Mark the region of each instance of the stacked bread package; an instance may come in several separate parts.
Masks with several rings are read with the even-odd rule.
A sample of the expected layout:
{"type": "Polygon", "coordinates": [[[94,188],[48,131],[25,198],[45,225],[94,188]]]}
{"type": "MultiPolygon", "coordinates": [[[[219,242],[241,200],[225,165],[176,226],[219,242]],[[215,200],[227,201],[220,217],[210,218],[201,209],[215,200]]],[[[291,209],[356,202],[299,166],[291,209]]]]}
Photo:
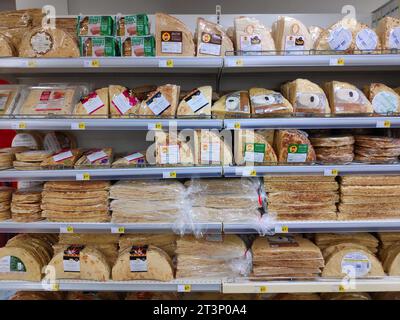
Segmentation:
{"type": "Polygon", "coordinates": [[[174,234],[125,234],[120,237],[119,242],[119,247],[121,252],[128,248],[130,248],[135,245],[136,246],[140,246],[149,245],[154,246],[162,250],[168,254],[172,260],[175,255],[176,249],[176,243],[178,236],[174,234]]]}
{"type": "Polygon", "coordinates": [[[109,204],[108,202],[110,183],[105,181],[87,181],[83,182],[46,182],[42,194],[42,216],[53,222],[107,222],[110,220],[109,211],[109,204]]]}
{"type": "Polygon", "coordinates": [[[374,163],[397,163],[400,155],[400,139],[383,136],[377,136],[359,135],[355,137],[355,161],[359,162],[374,163]]]}
{"type": "Polygon", "coordinates": [[[278,162],[287,163],[311,163],[315,161],[316,157],[315,152],[306,132],[299,130],[277,130],[275,134],[274,143],[274,148],[277,153],[278,162]]]}
{"type": "Polygon", "coordinates": [[[276,46],[277,50],[282,53],[289,54],[307,54],[308,51],[312,49],[313,41],[311,37],[310,33],[307,27],[301,22],[291,17],[281,16],[278,20],[275,26],[274,34],[276,46]]]}
{"type": "Polygon", "coordinates": [[[293,113],[293,108],[291,104],[281,93],[274,91],[262,88],[250,88],[249,92],[251,104],[251,112],[254,117],[264,117],[270,115],[279,114],[283,113],[284,114],[293,113]]]}
{"type": "Polygon", "coordinates": [[[253,269],[252,278],[259,280],[302,279],[312,279],[319,276],[324,265],[324,261],[320,249],[309,240],[298,236],[274,236],[270,237],[260,237],[255,240],[252,246],[253,258],[253,269]]]}
{"type": "Polygon", "coordinates": [[[0,149],[0,170],[8,169],[13,167],[13,163],[15,159],[15,151],[11,148],[2,148],[4,149],[0,149]]]}
{"type": "Polygon", "coordinates": [[[12,220],[16,222],[32,222],[42,220],[42,212],[41,207],[42,193],[41,189],[26,189],[24,190],[18,190],[13,193],[11,207],[11,212],[12,220]]]}
{"type": "Polygon", "coordinates": [[[197,239],[191,236],[186,236],[177,240],[177,267],[176,278],[195,278],[202,277],[210,279],[217,278],[247,276],[251,269],[252,262],[251,255],[242,239],[235,235],[226,235],[219,239],[205,238],[197,239]]]}
{"type": "Polygon", "coordinates": [[[13,189],[10,187],[0,186],[0,221],[2,221],[7,220],[11,218],[11,213],[10,208],[11,210],[11,204],[13,189]]]}
{"type": "Polygon", "coordinates": [[[212,107],[212,116],[215,118],[249,118],[251,114],[251,107],[249,95],[249,91],[245,91],[238,91],[222,96],[212,107]]]}
{"type": "Polygon", "coordinates": [[[14,168],[18,170],[40,170],[41,168],[41,164],[45,161],[50,157],[52,153],[49,151],[40,150],[37,150],[33,151],[27,151],[19,153],[16,154],[16,159],[13,163],[14,168]]]}
{"type": "Polygon", "coordinates": [[[233,52],[234,48],[233,44],[231,40],[226,33],[226,31],[219,25],[206,20],[202,18],[198,18],[195,38],[197,46],[197,56],[225,56],[226,52],[233,52]]]}
{"type": "Polygon", "coordinates": [[[375,113],[385,115],[395,113],[400,113],[400,95],[394,90],[383,84],[379,83],[373,83],[368,86],[364,87],[364,91],[367,97],[370,101],[372,105],[373,109],[375,113]]]}
{"type": "Polygon", "coordinates": [[[312,137],[311,136],[310,140],[314,148],[316,154],[316,158],[318,162],[330,164],[343,163],[351,163],[354,159],[354,146],[355,140],[353,136],[345,135],[316,135],[312,137]]]}
{"type": "Polygon", "coordinates": [[[336,204],[339,200],[339,195],[338,191],[339,187],[334,177],[302,176],[266,176],[264,179],[264,186],[267,193],[267,201],[268,213],[280,220],[336,220],[336,204]]]}
{"type": "Polygon", "coordinates": [[[400,218],[400,206],[397,200],[400,194],[399,188],[400,184],[400,178],[397,176],[346,176],[341,178],[340,185],[340,192],[341,194],[338,217],[342,220],[354,220],[377,219],[400,218]]]}
{"type": "Polygon", "coordinates": [[[112,221],[118,223],[175,223],[181,216],[185,210],[186,206],[184,197],[185,193],[185,187],[179,181],[161,180],[134,180],[132,181],[120,181],[113,185],[110,190],[110,196],[111,202],[110,206],[112,213],[112,221]]]}

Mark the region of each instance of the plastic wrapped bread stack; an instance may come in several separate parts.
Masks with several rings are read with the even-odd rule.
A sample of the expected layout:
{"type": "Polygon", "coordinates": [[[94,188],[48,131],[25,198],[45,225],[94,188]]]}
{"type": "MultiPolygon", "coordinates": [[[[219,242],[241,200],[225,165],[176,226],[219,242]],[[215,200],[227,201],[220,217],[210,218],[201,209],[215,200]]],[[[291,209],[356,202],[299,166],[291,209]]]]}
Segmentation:
{"type": "Polygon", "coordinates": [[[13,189],[9,187],[1,186],[0,187],[0,221],[4,221],[10,219],[11,217],[11,212],[10,212],[13,189]]]}
{"type": "Polygon", "coordinates": [[[87,181],[83,182],[46,182],[42,194],[42,216],[53,222],[107,222],[110,220],[109,211],[109,203],[108,203],[110,183],[107,181],[87,181]]]}
{"type": "Polygon", "coordinates": [[[13,193],[11,207],[11,212],[12,220],[16,222],[33,222],[38,221],[43,219],[42,216],[41,204],[42,196],[42,189],[26,189],[24,190],[18,190],[13,193]]]}
{"type": "Polygon", "coordinates": [[[119,223],[175,223],[186,209],[185,194],[185,189],[183,184],[177,181],[165,180],[135,180],[133,181],[120,181],[113,185],[110,190],[110,199],[112,200],[110,206],[112,213],[112,222],[119,223]]]}
{"type": "Polygon", "coordinates": [[[341,220],[358,220],[379,219],[400,218],[400,205],[398,200],[400,193],[400,176],[347,176],[340,179],[340,203],[338,207],[338,218],[341,220]]]}
{"type": "Polygon", "coordinates": [[[400,155],[400,139],[383,136],[376,136],[360,135],[355,137],[355,161],[361,162],[372,163],[397,163],[400,155]]]}
{"type": "Polygon", "coordinates": [[[379,253],[385,272],[390,276],[400,276],[400,233],[378,233],[378,236],[381,242],[380,252],[379,253]]]}
{"type": "Polygon", "coordinates": [[[335,136],[316,136],[309,138],[314,148],[318,162],[327,163],[327,164],[348,163],[352,162],[354,158],[354,146],[355,140],[353,136],[345,135],[339,136],[335,136]]]}
{"type": "Polygon", "coordinates": [[[172,259],[175,255],[177,235],[171,234],[125,234],[120,237],[119,242],[119,247],[121,252],[135,245],[138,246],[149,245],[154,246],[159,248],[168,254],[172,259]]]}
{"type": "Polygon", "coordinates": [[[336,220],[336,204],[339,200],[339,186],[334,177],[308,176],[266,176],[264,179],[264,186],[267,193],[267,204],[268,214],[274,216],[279,220],[336,220]]]}
{"type": "Polygon", "coordinates": [[[200,233],[205,230],[200,230],[196,224],[210,222],[233,223],[239,223],[241,222],[252,223],[256,226],[261,223],[261,214],[260,209],[263,205],[259,189],[260,189],[260,184],[258,179],[194,179],[186,182],[188,200],[190,204],[190,211],[186,212],[189,223],[193,223],[195,233],[200,233]]]}
{"type": "Polygon", "coordinates": [[[251,277],[257,280],[300,279],[311,279],[319,276],[324,265],[324,261],[320,249],[309,240],[298,236],[274,236],[270,237],[261,237],[256,239],[252,245],[253,259],[253,272],[251,277]]]}
{"type": "Polygon", "coordinates": [[[247,276],[251,269],[252,262],[251,255],[242,239],[235,235],[226,235],[219,239],[204,238],[198,239],[191,236],[182,237],[177,240],[177,266],[176,279],[187,278],[197,278],[218,279],[226,277],[232,277],[247,276]]]}

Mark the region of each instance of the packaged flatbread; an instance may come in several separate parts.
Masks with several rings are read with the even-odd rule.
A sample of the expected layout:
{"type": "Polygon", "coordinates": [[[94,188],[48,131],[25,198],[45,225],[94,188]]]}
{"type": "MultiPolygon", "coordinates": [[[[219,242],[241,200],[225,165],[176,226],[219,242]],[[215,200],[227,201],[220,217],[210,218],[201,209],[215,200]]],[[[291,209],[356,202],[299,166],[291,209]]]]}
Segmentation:
{"type": "Polygon", "coordinates": [[[232,151],[231,144],[226,141],[224,136],[217,130],[202,130],[198,132],[199,140],[199,158],[198,163],[204,165],[232,165],[233,161],[232,151]]]}
{"type": "Polygon", "coordinates": [[[400,113],[400,96],[394,90],[383,84],[379,83],[372,83],[371,85],[363,87],[365,94],[371,103],[375,113],[379,114],[383,114],[400,113]]]}
{"type": "Polygon", "coordinates": [[[400,19],[392,17],[386,17],[379,21],[377,29],[377,34],[378,34],[382,44],[382,49],[385,50],[400,49],[400,19]]]}
{"type": "Polygon", "coordinates": [[[249,118],[251,114],[251,107],[249,95],[248,91],[238,91],[233,93],[226,95],[220,98],[212,107],[212,114],[214,118],[233,118],[240,117],[249,118]]]}
{"type": "Polygon", "coordinates": [[[0,34],[0,57],[8,57],[17,56],[17,53],[15,48],[10,39],[6,36],[2,34],[0,34]]]}
{"type": "Polygon", "coordinates": [[[324,29],[318,26],[309,26],[308,29],[310,33],[311,37],[313,43],[312,48],[315,48],[315,45],[320,36],[324,30],[324,29]]]}
{"type": "Polygon", "coordinates": [[[234,48],[233,44],[231,40],[226,33],[222,26],[219,25],[206,20],[202,18],[198,18],[196,31],[195,38],[197,46],[197,56],[225,56],[226,52],[233,52],[234,48]]]}
{"type": "Polygon", "coordinates": [[[114,118],[129,118],[137,114],[140,102],[136,96],[125,87],[117,85],[109,85],[109,102],[111,117],[114,118]]]}
{"type": "Polygon", "coordinates": [[[116,31],[117,35],[122,37],[127,36],[146,36],[150,34],[150,24],[148,16],[145,14],[138,14],[134,15],[120,15],[116,16],[116,31]]]}
{"type": "Polygon", "coordinates": [[[64,149],[74,149],[77,147],[77,143],[75,137],[69,133],[65,132],[49,132],[44,136],[43,141],[43,148],[52,152],[55,153],[62,151],[64,149]]]}
{"type": "Polygon", "coordinates": [[[130,153],[125,156],[118,159],[112,163],[112,167],[115,168],[125,168],[141,166],[145,164],[146,162],[146,153],[145,151],[142,151],[138,152],[130,153]]]}
{"type": "Polygon", "coordinates": [[[102,36],[98,37],[94,36],[92,37],[80,37],[79,42],[80,55],[83,57],[114,57],[120,55],[119,44],[118,40],[112,36],[102,36]]]}
{"type": "Polygon", "coordinates": [[[192,90],[182,99],[177,109],[177,118],[196,117],[211,117],[212,95],[212,86],[204,86],[192,90]]]}
{"type": "Polygon", "coordinates": [[[150,35],[148,36],[138,36],[126,37],[120,38],[119,44],[121,56],[128,57],[151,57],[155,56],[155,40],[154,36],[150,35]]]}
{"type": "Polygon", "coordinates": [[[78,23],[77,27],[79,36],[113,36],[114,32],[115,20],[113,16],[78,16],[78,23]]]}
{"type": "Polygon", "coordinates": [[[109,168],[113,160],[112,148],[104,148],[102,149],[92,149],[84,152],[82,156],[76,162],[74,166],[76,169],[93,168],[109,168]]]}
{"type": "Polygon", "coordinates": [[[349,113],[373,113],[373,108],[371,104],[362,91],[353,85],[343,82],[336,81],[332,81],[325,84],[325,93],[327,94],[332,113],[334,114],[349,113]]]}
{"type": "Polygon", "coordinates": [[[266,115],[278,113],[293,113],[293,108],[289,101],[284,97],[281,93],[266,89],[262,88],[250,88],[249,92],[251,104],[252,114],[257,117],[261,117],[266,115]]]}
{"type": "Polygon", "coordinates": [[[90,93],[86,96],[81,98],[80,102],[76,105],[73,114],[82,117],[90,116],[97,118],[108,118],[109,114],[109,88],[102,88],[90,93]]]}
{"type": "Polygon", "coordinates": [[[37,150],[39,151],[27,151],[20,153],[16,153],[16,159],[17,161],[28,162],[41,162],[48,158],[52,153],[49,151],[37,150]]]}
{"type": "Polygon", "coordinates": [[[304,54],[304,51],[308,51],[312,49],[313,42],[309,31],[307,27],[301,22],[293,18],[285,16],[280,16],[278,19],[274,36],[277,50],[282,53],[289,54],[304,54]]]}
{"type": "Polygon", "coordinates": [[[18,48],[19,56],[22,57],[33,58],[40,57],[53,58],[57,57],[62,58],[73,58],[80,57],[80,54],[78,46],[74,38],[62,29],[53,29],[38,27],[40,28],[35,28],[25,34],[18,48]]]}
{"type": "Polygon", "coordinates": [[[41,164],[42,169],[43,168],[51,168],[55,169],[72,168],[74,167],[74,165],[79,158],[82,153],[81,150],[77,149],[66,149],[46,158],[41,164]]]}
{"type": "Polygon", "coordinates": [[[1,116],[10,115],[14,110],[14,108],[20,95],[23,86],[17,85],[4,85],[0,86],[0,118],[1,116]]]}
{"type": "Polygon", "coordinates": [[[316,155],[307,134],[303,131],[297,130],[277,130],[275,134],[275,138],[274,142],[279,162],[288,163],[310,162],[314,162],[316,159],[316,155]]]}

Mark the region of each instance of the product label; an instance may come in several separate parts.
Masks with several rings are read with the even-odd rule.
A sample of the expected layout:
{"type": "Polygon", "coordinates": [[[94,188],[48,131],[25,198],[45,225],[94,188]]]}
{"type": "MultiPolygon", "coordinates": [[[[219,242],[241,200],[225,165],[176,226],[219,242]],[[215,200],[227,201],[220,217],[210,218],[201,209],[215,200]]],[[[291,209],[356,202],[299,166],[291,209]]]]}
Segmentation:
{"type": "Polygon", "coordinates": [[[272,237],[266,237],[268,243],[271,248],[290,247],[299,247],[299,245],[295,239],[291,236],[274,236],[272,237]]]}
{"type": "Polygon", "coordinates": [[[248,98],[247,93],[243,92],[235,92],[227,97],[226,100],[225,107],[226,111],[235,112],[244,112],[248,113],[250,110],[249,102],[248,98]]]}
{"type": "Polygon", "coordinates": [[[284,99],[282,95],[278,93],[274,93],[272,94],[268,94],[258,95],[251,97],[251,102],[255,111],[256,114],[262,114],[271,112],[275,112],[283,110],[285,110],[288,108],[282,103],[284,103],[284,99]]]}
{"type": "Polygon", "coordinates": [[[163,53],[178,54],[182,54],[183,50],[183,39],[182,32],[176,31],[162,31],[161,34],[161,52],[163,53]]]}
{"type": "Polygon", "coordinates": [[[347,29],[342,27],[338,27],[338,28],[331,30],[328,40],[329,45],[332,50],[336,50],[343,51],[348,49],[351,45],[353,37],[352,38],[352,33],[351,31],[347,29]]]}
{"type": "Polygon", "coordinates": [[[368,103],[363,93],[358,89],[335,88],[335,108],[337,112],[345,112],[362,113],[367,112],[366,108],[368,103]]]}
{"type": "Polygon", "coordinates": [[[396,27],[391,30],[389,36],[389,49],[400,49],[400,27],[396,27]]]}
{"type": "Polygon", "coordinates": [[[179,150],[179,146],[177,145],[170,145],[168,146],[161,146],[159,147],[160,155],[160,160],[161,164],[178,164],[180,161],[179,150]]]}
{"type": "Polygon", "coordinates": [[[75,245],[68,247],[68,249],[64,251],[63,260],[63,266],[64,272],[80,272],[80,253],[84,248],[84,246],[78,246],[75,245]]]}
{"type": "Polygon", "coordinates": [[[36,54],[40,54],[41,55],[45,54],[50,51],[53,47],[53,41],[52,37],[49,33],[45,32],[36,32],[31,38],[30,43],[33,50],[36,54]]]}
{"type": "Polygon", "coordinates": [[[200,53],[210,55],[219,56],[221,55],[222,35],[218,34],[203,32],[201,38],[201,40],[199,50],[200,53]]]}
{"type": "Polygon", "coordinates": [[[125,16],[120,18],[118,23],[119,25],[119,35],[122,36],[126,35],[133,36],[144,36],[149,34],[150,32],[149,24],[147,15],[139,14],[141,15],[135,15],[125,16]]]}
{"type": "Polygon", "coordinates": [[[374,50],[377,48],[379,40],[377,34],[372,30],[368,28],[367,29],[363,29],[359,32],[358,33],[356,37],[356,45],[359,50],[364,50],[369,51],[374,50]]]}
{"type": "Polygon", "coordinates": [[[201,162],[203,163],[216,162],[220,162],[221,160],[221,153],[220,155],[221,150],[221,146],[219,142],[210,143],[206,142],[208,143],[201,143],[201,162]]]}
{"type": "Polygon", "coordinates": [[[133,246],[130,252],[130,271],[133,272],[147,272],[148,270],[147,253],[148,247],[147,245],[145,246],[133,246]]]}
{"type": "Polygon", "coordinates": [[[298,53],[289,51],[304,51],[305,49],[305,41],[304,36],[300,35],[289,35],[286,37],[285,46],[285,50],[288,51],[289,54],[303,54],[300,52],[298,53]]]}
{"type": "Polygon", "coordinates": [[[129,95],[129,91],[127,90],[118,95],[113,97],[112,102],[112,103],[120,114],[123,115],[127,112],[134,106],[138,103],[137,99],[134,97],[129,95]]]}
{"type": "Polygon", "coordinates": [[[163,113],[166,109],[170,107],[171,105],[167,99],[163,96],[161,92],[157,92],[155,95],[146,102],[147,105],[150,109],[155,115],[159,115],[163,113]]]}
{"type": "Polygon", "coordinates": [[[346,254],[343,258],[341,264],[342,273],[352,276],[357,277],[362,277],[367,275],[371,269],[371,263],[367,256],[365,254],[358,252],[353,252],[346,254]]]}
{"type": "Polygon", "coordinates": [[[381,114],[393,113],[397,112],[399,107],[398,102],[399,104],[397,96],[389,92],[380,92],[373,98],[372,103],[375,112],[381,114]]]}
{"type": "Polygon", "coordinates": [[[205,96],[200,90],[196,89],[185,98],[185,102],[189,105],[193,112],[195,113],[201,109],[209,105],[208,99],[205,96]]]}
{"type": "Polygon", "coordinates": [[[44,90],[41,94],[39,101],[35,107],[35,111],[46,111],[44,112],[53,111],[61,111],[65,105],[65,91],[48,90],[44,90]]]}
{"type": "Polygon", "coordinates": [[[9,100],[11,93],[12,92],[5,93],[7,92],[2,91],[0,94],[0,112],[6,110],[8,100],[9,100]]]}
{"type": "Polygon", "coordinates": [[[310,111],[317,112],[321,112],[321,113],[325,111],[325,108],[328,102],[324,94],[316,93],[307,93],[299,92],[301,93],[297,93],[296,97],[295,106],[295,111],[298,112],[312,112],[310,111]]]}
{"type": "Polygon", "coordinates": [[[6,256],[0,259],[0,273],[19,272],[26,272],[26,270],[25,266],[22,262],[21,260],[16,257],[12,256],[6,256]]]}
{"type": "Polygon", "coordinates": [[[121,43],[122,47],[122,55],[130,57],[131,56],[139,56],[137,57],[145,56],[143,57],[151,56],[155,56],[155,40],[153,36],[148,36],[144,37],[131,37],[123,38],[121,43]]]}
{"type": "Polygon", "coordinates": [[[26,147],[31,148],[33,149],[38,148],[38,144],[33,135],[29,134],[20,133],[15,136],[12,142],[12,147],[26,147]]]}
{"type": "Polygon", "coordinates": [[[103,107],[104,107],[104,104],[100,97],[95,92],[90,94],[81,101],[83,106],[88,114],[90,115],[92,114],[103,107]]]}
{"type": "Polygon", "coordinates": [[[306,162],[308,153],[308,145],[306,144],[290,144],[288,147],[288,153],[287,162],[306,162]]]}
{"type": "Polygon", "coordinates": [[[123,158],[125,159],[129,162],[133,162],[134,161],[138,163],[144,163],[144,155],[140,153],[135,153],[131,154],[123,158]]]}
{"type": "Polygon", "coordinates": [[[90,163],[95,163],[93,162],[99,161],[104,159],[108,159],[108,154],[106,153],[102,150],[91,153],[88,156],[87,154],[87,159],[88,159],[90,163]]]}
{"type": "Polygon", "coordinates": [[[60,162],[67,159],[72,158],[74,156],[71,150],[68,151],[59,153],[53,156],[53,161],[56,162],[60,162]]]}
{"type": "Polygon", "coordinates": [[[244,147],[244,160],[247,162],[254,162],[263,163],[264,161],[266,146],[265,144],[257,143],[246,143],[244,147]]]}
{"type": "Polygon", "coordinates": [[[245,35],[240,37],[240,45],[241,51],[253,51],[258,52],[262,51],[262,49],[261,36],[257,34],[253,34],[251,35],[245,35]]]}
{"type": "Polygon", "coordinates": [[[114,22],[113,19],[109,16],[90,16],[86,17],[81,17],[80,20],[80,27],[84,30],[81,30],[81,34],[88,35],[98,36],[102,35],[111,36],[114,22]],[[85,31],[86,27],[87,29],[85,33],[85,31]]]}

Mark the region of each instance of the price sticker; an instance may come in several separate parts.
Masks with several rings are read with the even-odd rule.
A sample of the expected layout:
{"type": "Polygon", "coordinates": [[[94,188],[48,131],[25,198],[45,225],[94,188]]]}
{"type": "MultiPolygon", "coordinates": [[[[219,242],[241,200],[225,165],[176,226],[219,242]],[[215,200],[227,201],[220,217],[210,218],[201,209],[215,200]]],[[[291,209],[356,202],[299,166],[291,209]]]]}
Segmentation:
{"type": "Polygon", "coordinates": [[[111,232],[111,233],[116,234],[124,234],[125,232],[125,227],[112,227],[111,232]]]}
{"type": "Polygon", "coordinates": [[[86,128],[86,124],[85,122],[81,122],[79,123],[71,123],[71,130],[85,130],[86,128]]]}
{"type": "Polygon", "coordinates": [[[53,291],[60,291],[60,287],[59,283],[52,283],[50,288],[52,292],[53,291]]]}
{"type": "Polygon", "coordinates": [[[89,173],[78,173],[80,174],[76,174],[76,180],[79,181],[90,181],[91,179],[91,177],[89,173]]]}
{"type": "Polygon", "coordinates": [[[385,121],[379,120],[381,121],[377,121],[377,123],[376,127],[379,128],[391,128],[391,121],[389,120],[383,120],[385,121]]]}
{"type": "Polygon", "coordinates": [[[164,68],[173,68],[174,66],[174,61],[173,59],[169,59],[167,60],[160,60],[159,63],[159,67],[164,68]]]}
{"type": "Polygon", "coordinates": [[[173,179],[177,178],[177,173],[174,171],[170,171],[172,172],[164,172],[163,174],[163,178],[166,179],[173,179]]]}
{"type": "Polygon", "coordinates": [[[177,291],[179,292],[188,293],[192,291],[192,286],[190,285],[178,285],[177,291]]]}
{"type": "Polygon", "coordinates": [[[344,66],[345,64],[345,59],[342,57],[338,58],[331,58],[330,61],[329,65],[332,66],[344,66]]]}
{"type": "Polygon", "coordinates": [[[343,285],[339,285],[338,291],[341,292],[346,292],[346,287],[343,285]]]}
{"type": "Polygon", "coordinates": [[[268,292],[267,286],[259,286],[257,290],[257,294],[258,293],[264,294],[268,292]]]}
{"type": "Polygon", "coordinates": [[[22,130],[27,128],[27,124],[24,122],[19,122],[17,123],[13,123],[11,126],[12,129],[19,130],[19,129],[22,130]]]}
{"type": "Polygon", "coordinates": [[[36,68],[38,65],[37,61],[35,60],[31,60],[27,61],[27,67],[32,68],[36,68]]]}
{"type": "Polygon", "coordinates": [[[339,170],[337,169],[325,169],[324,172],[324,176],[338,176],[339,174],[339,170]]]}
{"type": "Polygon", "coordinates": [[[60,227],[60,233],[69,234],[73,234],[74,232],[74,228],[71,226],[62,226],[64,227],[60,227]]]}
{"type": "Polygon", "coordinates": [[[241,124],[238,122],[237,121],[234,125],[234,129],[240,129],[241,128],[241,124]]]}
{"type": "Polygon", "coordinates": [[[240,67],[244,66],[244,62],[243,59],[236,59],[235,64],[235,66],[240,67]]]}
{"type": "Polygon", "coordinates": [[[162,123],[151,123],[149,124],[148,125],[148,130],[162,130],[163,128],[163,127],[162,123]]]}
{"type": "Polygon", "coordinates": [[[242,172],[242,176],[245,177],[256,177],[257,175],[257,171],[255,169],[247,168],[243,168],[242,172]]]}
{"type": "Polygon", "coordinates": [[[85,60],[84,62],[84,66],[86,67],[93,68],[97,68],[101,66],[100,60],[96,59],[92,60],[85,60]]]}
{"type": "Polygon", "coordinates": [[[275,233],[289,233],[289,227],[287,226],[276,226],[275,229],[275,233]]]}

